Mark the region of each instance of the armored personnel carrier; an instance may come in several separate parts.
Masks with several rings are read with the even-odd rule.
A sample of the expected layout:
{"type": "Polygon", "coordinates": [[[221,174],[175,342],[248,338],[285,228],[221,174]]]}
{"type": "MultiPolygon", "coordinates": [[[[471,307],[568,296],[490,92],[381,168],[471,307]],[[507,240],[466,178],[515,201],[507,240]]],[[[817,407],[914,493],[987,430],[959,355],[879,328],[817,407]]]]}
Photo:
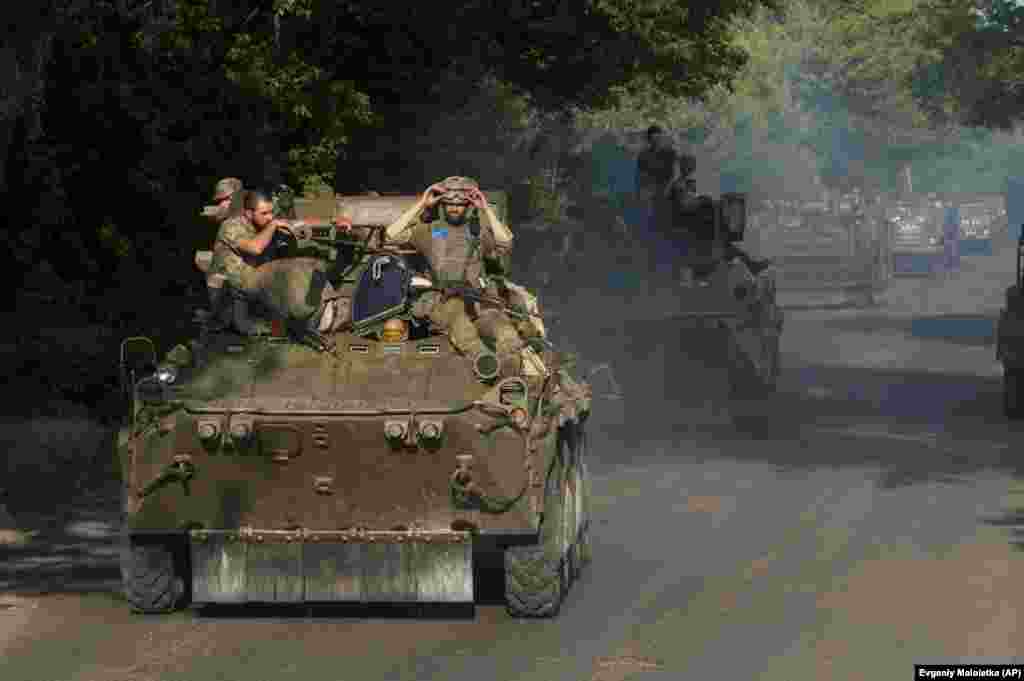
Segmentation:
{"type": "Polygon", "coordinates": [[[893,274],[899,277],[930,277],[938,275],[943,270],[942,216],[939,211],[941,204],[932,197],[916,197],[896,202],[890,207],[888,218],[893,233],[892,242],[893,274]]]}
{"type": "MultiPolygon", "coordinates": [[[[696,364],[714,364],[709,355],[720,355],[724,348],[730,395],[734,398],[761,397],[775,389],[779,372],[781,336],[783,317],[776,300],[776,272],[772,265],[754,275],[738,256],[735,244],[744,240],[747,217],[746,195],[739,193],[725,193],[718,199],[703,195],[677,204],[674,214],[674,228],[685,232],[690,251],[681,262],[693,274],[679,290],[677,320],[681,323],[680,348],[683,355],[699,360],[696,364]]],[[[687,377],[687,384],[699,384],[695,377],[687,377]]]]}
{"type": "Polygon", "coordinates": [[[1016,246],[1016,277],[1014,285],[1007,288],[1006,295],[1006,306],[1000,313],[997,324],[996,337],[996,359],[1002,363],[1004,371],[1003,392],[1005,413],[1008,418],[1015,419],[1024,418],[1024,228],[1016,246]]]}
{"type": "MultiPolygon", "coordinates": [[[[345,299],[350,319],[306,338],[282,319],[259,320],[255,311],[200,314],[198,339],[174,348],[160,359],[148,338],[127,338],[121,345],[122,382],[131,407],[116,444],[124,484],[125,548],[122,560],[123,590],[133,610],[160,613],[190,604],[245,603],[474,603],[480,565],[503,555],[507,608],[513,616],[553,617],[590,554],[590,516],[585,427],[590,408],[589,385],[575,381],[553,351],[537,351],[520,376],[492,376],[455,350],[445,335],[411,313],[411,304],[430,272],[418,271],[414,253],[380,245],[381,230],[417,200],[415,196],[328,197],[295,203],[297,217],[343,211],[358,226],[372,228],[371,238],[356,243],[338,235],[332,225],[312,226],[278,249],[274,263],[279,270],[321,259],[330,294],[345,299]]],[[[500,194],[488,193],[489,198],[504,217],[500,194]]],[[[197,265],[208,270],[209,253],[198,253],[197,265]]],[[[212,300],[218,299],[216,278],[208,274],[212,300]]]]}
{"type": "Polygon", "coordinates": [[[813,295],[829,293],[860,307],[870,305],[889,286],[891,275],[891,248],[888,224],[867,207],[858,194],[841,196],[831,201],[783,200],[774,199],[760,202],[751,217],[757,221],[756,235],[762,254],[772,257],[777,265],[777,282],[780,290],[804,292],[813,295]]]}

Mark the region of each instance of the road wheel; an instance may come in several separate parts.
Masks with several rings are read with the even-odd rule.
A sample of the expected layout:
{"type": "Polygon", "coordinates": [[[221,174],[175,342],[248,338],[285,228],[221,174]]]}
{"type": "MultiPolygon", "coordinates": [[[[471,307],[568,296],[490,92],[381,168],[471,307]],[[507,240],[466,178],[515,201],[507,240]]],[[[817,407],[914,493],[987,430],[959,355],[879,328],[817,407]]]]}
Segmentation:
{"type": "Polygon", "coordinates": [[[544,546],[510,546],[505,552],[505,590],[507,609],[513,617],[553,617],[559,613],[566,588],[563,560],[550,556],[544,546]]]}
{"type": "Polygon", "coordinates": [[[578,472],[579,476],[577,486],[578,492],[581,496],[581,516],[578,536],[573,548],[576,557],[577,577],[584,567],[592,561],[592,549],[590,540],[591,524],[591,495],[590,482],[586,463],[581,461],[578,466],[578,472]]]}
{"type": "MultiPolygon", "coordinates": [[[[575,534],[572,519],[571,497],[567,484],[571,469],[567,468],[563,460],[559,460],[549,473],[546,481],[543,517],[539,545],[509,547],[505,553],[505,582],[507,610],[513,617],[553,617],[558,614],[572,580],[571,549],[575,534]]],[[[559,441],[558,448],[567,446],[564,442],[559,441]]]]}
{"type": "Polygon", "coordinates": [[[1003,385],[1004,407],[1005,415],[1011,419],[1019,419],[1024,418],[1024,395],[1022,395],[1022,387],[1024,387],[1024,369],[1013,367],[1005,367],[1003,385]]]}
{"type": "Polygon", "coordinates": [[[129,544],[122,549],[121,568],[124,594],[133,610],[142,613],[164,613],[173,611],[184,605],[185,595],[185,581],[172,550],[163,544],[129,544]]]}

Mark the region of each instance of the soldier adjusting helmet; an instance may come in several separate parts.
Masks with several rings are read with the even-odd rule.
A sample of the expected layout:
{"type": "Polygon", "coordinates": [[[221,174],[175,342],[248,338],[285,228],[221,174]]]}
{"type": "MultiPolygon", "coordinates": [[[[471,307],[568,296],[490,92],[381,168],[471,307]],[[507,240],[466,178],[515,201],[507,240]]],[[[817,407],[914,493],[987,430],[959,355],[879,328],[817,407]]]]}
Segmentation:
{"type": "Polygon", "coordinates": [[[471,202],[469,196],[471,191],[480,189],[478,183],[471,178],[456,176],[445,178],[440,184],[445,189],[445,193],[440,198],[441,204],[469,205],[471,202]]]}

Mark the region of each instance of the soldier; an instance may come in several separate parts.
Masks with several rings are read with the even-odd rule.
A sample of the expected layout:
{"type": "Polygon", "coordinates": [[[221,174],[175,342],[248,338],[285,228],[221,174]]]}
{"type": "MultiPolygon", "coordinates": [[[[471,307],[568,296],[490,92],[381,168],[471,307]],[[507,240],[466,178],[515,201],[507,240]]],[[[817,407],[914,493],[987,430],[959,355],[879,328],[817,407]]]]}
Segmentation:
{"type": "Polygon", "coordinates": [[[232,205],[236,203],[232,200],[237,192],[243,190],[243,183],[238,178],[223,178],[216,183],[211,204],[203,208],[202,215],[211,219],[219,226],[230,216],[232,205]]]}
{"type": "Polygon", "coordinates": [[[664,129],[653,124],[647,131],[648,147],[638,157],[637,166],[636,191],[648,209],[648,224],[650,229],[657,232],[663,232],[671,222],[671,211],[670,202],[673,192],[683,180],[694,172],[696,165],[695,159],[691,156],[680,152],[664,129]]]}
{"type": "MultiPolygon", "coordinates": [[[[683,186],[676,189],[673,196],[673,206],[676,211],[683,214],[695,212],[701,207],[702,203],[711,200],[706,197],[698,196],[696,190],[696,182],[692,179],[687,179],[683,186]]],[[[740,259],[750,271],[755,276],[772,264],[771,259],[755,259],[731,242],[726,242],[723,246],[724,250],[723,256],[726,261],[730,261],[736,258],[740,259]]],[[[690,278],[692,273],[684,272],[684,281],[690,278]]],[[[679,222],[685,225],[685,217],[679,222]]]]}
{"type": "Polygon", "coordinates": [[[672,196],[682,181],[694,171],[696,164],[694,157],[681,153],[675,146],[671,138],[661,126],[653,125],[647,129],[648,148],[639,155],[637,163],[636,189],[638,198],[645,212],[643,221],[648,232],[649,271],[656,271],[659,267],[659,259],[680,251],[679,255],[685,255],[687,245],[672,228],[673,220],[672,196]]]}
{"type": "MultiPolygon", "coordinates": [[[[385,229],[386,241],[398,244],[412,244],[430,263],[437,287],[470,289],[493,294],[485,278],[484,261],[489,261],[501,271],[507,271],[509,253],[513,238],[511,231],[500,221],[475,181],[462,177],[450,177],[427,188],[417,203],[385,229]]],[[[498,307],[474,302],[455,294],[427,291],[414,303],[414,313],[447,330],[453,344],[460,352],[474,358],[480,374],[492,374],[499,370],[504,376],[517,375],[522,367],[521,351],[525,345],[509,316],[498,307]],[[495,340],[497,362],[489,353],[480,337],[481,333],[495,340]],[[471,316],[474,311],[476,315],[475,323],[471,316]]]]}
{"type": "Polygon", "coordinates": [[[225,275],[227,281],[235,290],[250,294],[255,286],[255,268],[260,264],[258,258],[263,255],[278,229],[289,231],[288,221],[273,218],[274,207],[272,198],[266,192],[249,190],[245,196],[241,214],[222,221],[216,239],[211,271],[225,275]]]}
{"type": "MultiPolygon", "coordinates": [[[[236,305],[258,301],[269,314],[280,318],[296,331],[324,332],[336,330],[346,321],[347,307],[327,281],[326,264],[316,259],[306,258],[291,258],[263,263],[262,259],[277,230],[289,232],[306,224],[324,222],[324,220],[287,220],[274,217],[274,199],[264,191],[247,191],[243,202],[241,214],[229,218],[222,223],[215,244],[211,273],[221,275],[230,286],[236,305]]],[[[237,313],[236,306],[235,323],[243,333],[251,332],[247,309],[237,313]]],[[[335,216],[332,222],[342,228],[352,227],[346,217],[335,216]]]]}

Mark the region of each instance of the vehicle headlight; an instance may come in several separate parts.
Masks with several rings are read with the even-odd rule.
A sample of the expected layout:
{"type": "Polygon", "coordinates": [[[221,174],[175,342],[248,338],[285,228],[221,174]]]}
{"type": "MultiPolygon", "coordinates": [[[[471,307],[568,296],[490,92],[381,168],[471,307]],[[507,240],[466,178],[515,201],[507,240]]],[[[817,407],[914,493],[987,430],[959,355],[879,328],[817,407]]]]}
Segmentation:
{"type": "Polygon", "coordinates": [[[231,417],[228,426],[228,432],[231,442],[237,446],[248,445],[254,432],[254,419],[253,415],[239,414],[231,417]]]}
{"type": "Polygon", "coordinates": [[[178,369],[172,365],[165,365],[158,368],[155,375],[160,382],[165,385],[170,385],[175,381],[178,375],[178,369]]]}
{"type": "Polygon", "coordinates": [[[220,439],[222,425],[220,419],[213,417],[204,417],[197,420],[196,425],[197,435],[204,446],[216,446],[220,439]]]}
{"type": "Polygon", "coordinates": [[[428,442],[435,442],[440,439],[443,431],[443,424],[439,421],[425,420],[419,423],[419,437],[428,442]]]}
{"type": "Polygon", "coordinates": [[[230,431],[231,435],[234,440],[243,440],[249,437],[251,431],[248,424],[239,422],[231,425],[230,431]]]}
{"type": "Polygon", "coordinates": [[[217,425],[213,423],[200,423],[197,427],[197,431],[199,436],[203,441],[207,441],[211,440],[217,436],[219,431],[217,425]]]}
{"type": "Polygon", "coordinates": [[[385,424],[385,437],[392,442],[397,442],[403,440],[406,435],[406,423],[399,421],[387,421],[385,424]]]}

